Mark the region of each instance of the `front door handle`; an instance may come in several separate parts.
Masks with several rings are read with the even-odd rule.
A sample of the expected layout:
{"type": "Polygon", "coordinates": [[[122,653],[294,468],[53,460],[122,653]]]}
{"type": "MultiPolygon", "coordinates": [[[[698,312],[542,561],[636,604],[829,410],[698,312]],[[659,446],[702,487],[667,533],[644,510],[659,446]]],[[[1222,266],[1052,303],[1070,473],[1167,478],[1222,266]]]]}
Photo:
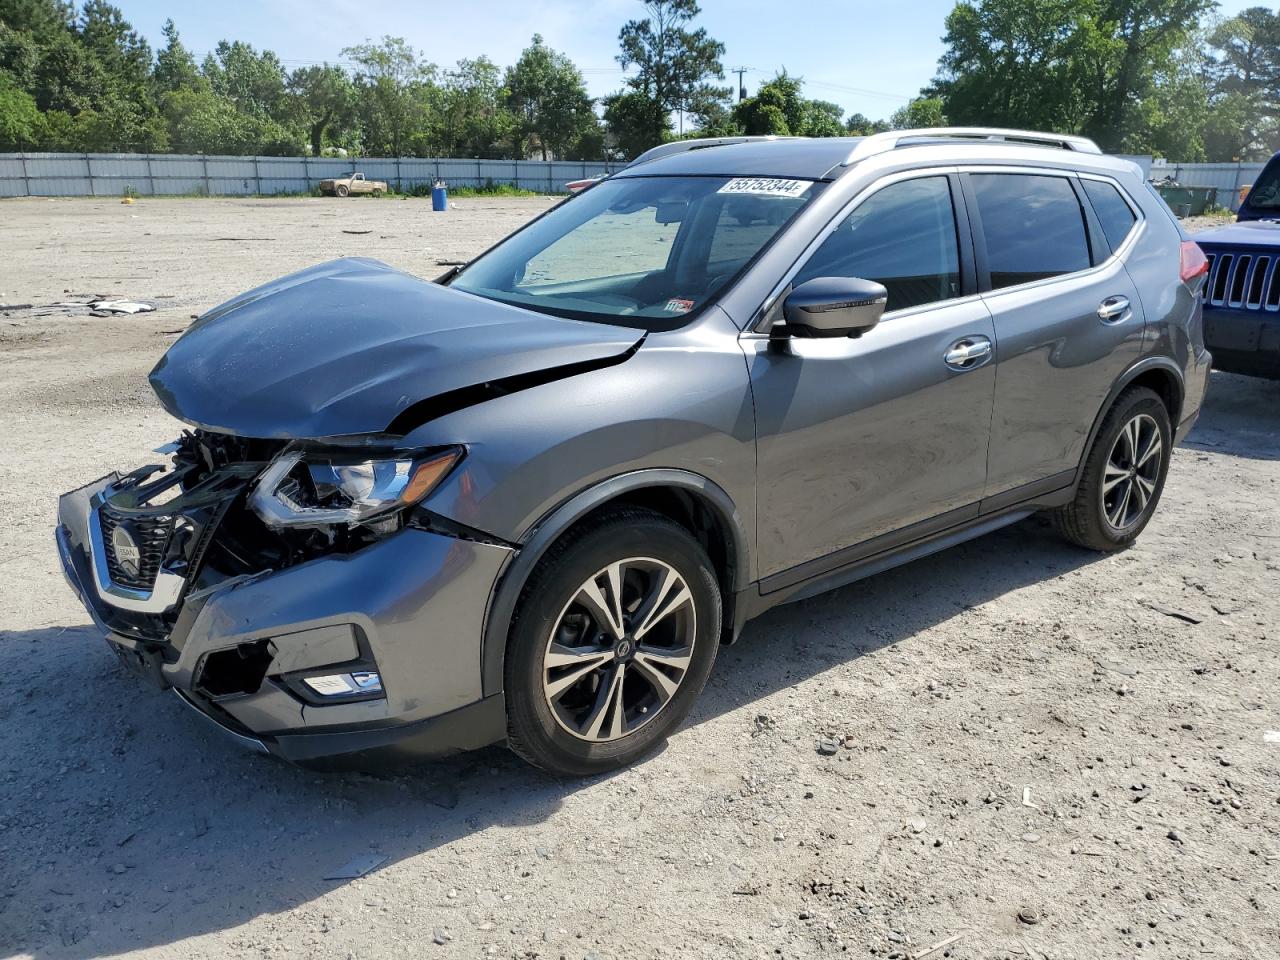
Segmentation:
{"type": "Polygon", "coordinates": [[[1129,299],[1122,296],[1113,296],[1103,301],[1097,312],[1099,319],[1105,324],[1117,324],[1125,321],[1132,317],[1133,313],[1129,299]]]}
{"type": "Polygon", "coordinates": [[[987,337],[977,336],[963,338],[955,342],[944,355],[944,361],[949,368],[961,371],[973,369],[985,363],[990,357],[992,353],[992,343],[987,337]]]}

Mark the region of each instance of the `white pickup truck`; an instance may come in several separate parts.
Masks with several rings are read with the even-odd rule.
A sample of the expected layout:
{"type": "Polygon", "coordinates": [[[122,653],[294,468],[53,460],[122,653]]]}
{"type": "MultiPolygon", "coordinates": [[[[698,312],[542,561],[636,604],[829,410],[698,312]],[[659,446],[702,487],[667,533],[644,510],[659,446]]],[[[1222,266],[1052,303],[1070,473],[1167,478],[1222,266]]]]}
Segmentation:
{"type": "Polygon", "coordinates": [[[369,194],[376,197],[386,192],[388,188],[386,181],[367,180],[363,173],[354,172],[341,177],[322,180],[319,185],[322,194],[343,197],[356,194],[369,194]]]}

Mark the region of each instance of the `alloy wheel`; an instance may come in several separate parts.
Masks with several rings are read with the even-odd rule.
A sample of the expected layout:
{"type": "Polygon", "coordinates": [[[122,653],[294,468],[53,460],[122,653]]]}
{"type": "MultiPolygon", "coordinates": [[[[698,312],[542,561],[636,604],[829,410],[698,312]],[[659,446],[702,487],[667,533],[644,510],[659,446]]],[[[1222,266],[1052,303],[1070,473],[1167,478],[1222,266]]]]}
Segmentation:
{"type": "Polygon", "coordinates": [[[1126,423],[1117,437],[1106,462],[1101,492],[1103,513],[1109,525],[1116,531],[1124,531],[1140,521],[1154,497],[1163,465],[1163,437],[1157,421],[1149,414],[1137,414],[1126,423]]]}
{"type": "Polygon", "coordinates": [[[587,742],[608,742],[627,736],[653,720],[675,695],[689,669],[696,639],[696,619],[693,595],[684,578],[669,564],[652,558],[636,557],[613,562],[582,583],[556,619],[548,640],[543,665],[544,696],[557,723],[568,733],[587,742]]]}

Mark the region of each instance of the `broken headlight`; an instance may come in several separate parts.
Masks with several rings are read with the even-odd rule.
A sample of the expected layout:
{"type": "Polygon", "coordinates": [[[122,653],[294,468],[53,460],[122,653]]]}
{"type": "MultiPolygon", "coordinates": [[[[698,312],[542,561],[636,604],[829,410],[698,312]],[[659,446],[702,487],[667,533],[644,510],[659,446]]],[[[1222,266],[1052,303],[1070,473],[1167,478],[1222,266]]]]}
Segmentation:
{"type": "Polygon", "coordinates": [[[376,523],[424,498],[463,456],[463,448],[457,447],[416,456],[361,460],[348,454],[291,451],[281,455],[261,474],[250,498],[250,507],[270,527],[320,527],[376,523]]]}

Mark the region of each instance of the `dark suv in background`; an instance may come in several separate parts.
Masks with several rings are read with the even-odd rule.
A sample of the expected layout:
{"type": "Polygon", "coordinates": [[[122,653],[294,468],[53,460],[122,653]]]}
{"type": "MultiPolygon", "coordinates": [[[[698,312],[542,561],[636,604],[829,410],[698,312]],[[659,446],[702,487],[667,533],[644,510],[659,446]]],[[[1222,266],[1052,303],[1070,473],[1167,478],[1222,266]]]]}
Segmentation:
{"type": "Polygon", "coordinates": [[[707,678],[719,647],[770,606],[811,596],[1047,510],[1068,540],[1093,550],[1120,550],[1139,536],[1158,503],[1173,447],[1197,418],[1211,360],[1202,343],[1200,291],[1207,263],[1133,164],[1103,156],[1090,141],[1047,134],[946,128],[847,139],[752,142],[685,150],[633,165],[558,205],[467,265],[432,284],[367,259],[325,263],[253,290],[200,316],[158,363],[150,378],[163,407],[193,428],[167,449],[168,463],[101,478],[62,497],[56,536],[68,579],[123,660],[250,745],[304,764],[417,757],[504,741],[528,760],[561,774],[597,773],[644,755],[682,722],[707,678]]]}
{"type": "Polygon", "coordinates": [[[1206,342],[1214,354],[1214,366],[1225,371],[1280,380],[1280,152],[1270,160],[1240,207],[1237,224],[1195,236],[1209,258],[1212,270],[1204,289],[1206,342]]]}

